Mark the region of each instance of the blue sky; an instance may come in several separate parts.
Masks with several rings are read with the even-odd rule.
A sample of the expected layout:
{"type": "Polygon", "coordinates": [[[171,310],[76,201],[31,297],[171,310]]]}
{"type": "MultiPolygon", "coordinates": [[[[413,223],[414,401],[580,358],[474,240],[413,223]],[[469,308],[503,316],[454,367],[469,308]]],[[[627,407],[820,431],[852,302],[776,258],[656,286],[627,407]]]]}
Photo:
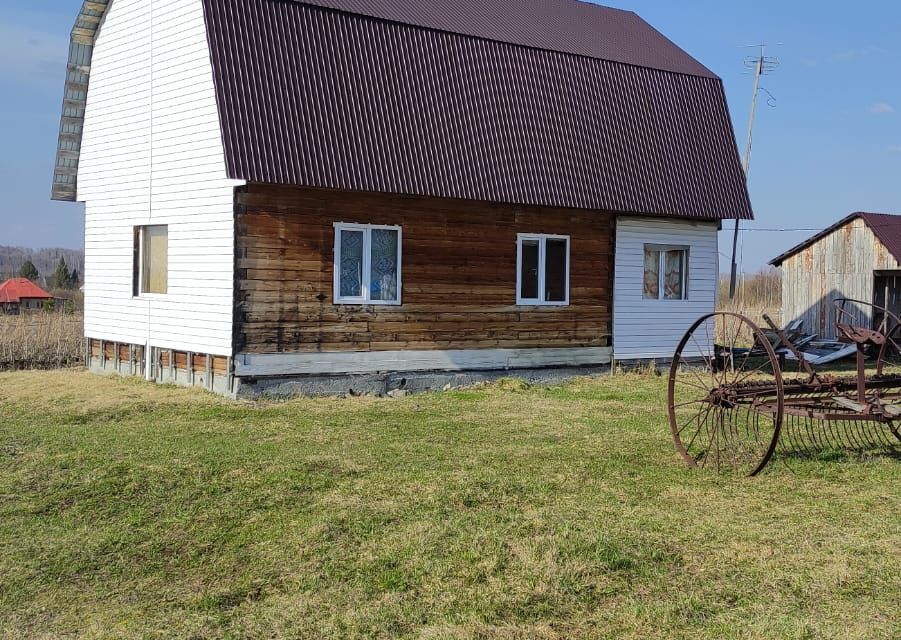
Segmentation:
{"type": "MultiPolygon", "coordinates": [[[[895,0],[864,0],[854,3],[818,0],[737,2],[717,0],[611,0],[605,4],[635,11],[721,76],[725,81],[740,146],[744,146],[752,82],[741,61],[753,51],[740,46],[762,42],[786,44],[771,49],[783,66],[763,84],[776,99],[776,108],[760,103],[749,187],[758,220],[743,235],[743,270],[754,271],[771,258],[807,236],[809,232],[773,232],[768,229],[822,228],[855,209],[901,213],[901,4],[895,0]]],[[[80,0],[0,0],[0,85],[10,90],[0,103],[0,171],[4,184],[4,197],[0,199],[0,245],[81,247],[83,220],[80,206],[48,201],[69,34],[80,0]]],[[[724,233],[720,250],[729,253],[730,238],[724,233]]]]}

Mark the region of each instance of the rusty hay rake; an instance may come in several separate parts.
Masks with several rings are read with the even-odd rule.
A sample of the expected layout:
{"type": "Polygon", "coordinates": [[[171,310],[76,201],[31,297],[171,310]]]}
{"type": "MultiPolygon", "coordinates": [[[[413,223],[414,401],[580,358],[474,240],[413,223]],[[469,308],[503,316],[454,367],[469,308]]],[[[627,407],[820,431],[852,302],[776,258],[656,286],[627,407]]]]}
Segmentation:
{"type": "Polygon", "coordinates": [[[856,346],[856,369],[852,372],[817,370],[791,340],[765,316],[772,330],[769,337],[749,319],[739,314],[723,312],[703,316],[691,327],[678,346],[671,367],[668,392],[669,419],[675,446],[688,466],[753,476],[759,474],[777,454],[802,455],[838,449],[869,450],[879,447],[898,448],[901,437],[901,318],[881,307],[848,299],[835,300],[837,332],[842,343],[856,346]],[[864,315],[875,318],[874,329],[857,326],[864,315]],[[788,371],[787,358],[798,362],[795,373],[788,371]]]}

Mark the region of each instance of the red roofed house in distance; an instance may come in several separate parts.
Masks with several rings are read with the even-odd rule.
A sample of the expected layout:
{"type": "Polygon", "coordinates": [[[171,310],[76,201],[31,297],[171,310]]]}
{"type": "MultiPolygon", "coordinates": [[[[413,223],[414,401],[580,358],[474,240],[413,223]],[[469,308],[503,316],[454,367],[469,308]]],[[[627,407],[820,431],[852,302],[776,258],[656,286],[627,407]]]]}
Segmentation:
{"type": "Polygon", "coordinates": [[[26,278],[14,278],[0,284],[0,313],[7,314],[18,314],[30,311],[41,311],[47,303],[53,303],[54,297],[26,278]]]}

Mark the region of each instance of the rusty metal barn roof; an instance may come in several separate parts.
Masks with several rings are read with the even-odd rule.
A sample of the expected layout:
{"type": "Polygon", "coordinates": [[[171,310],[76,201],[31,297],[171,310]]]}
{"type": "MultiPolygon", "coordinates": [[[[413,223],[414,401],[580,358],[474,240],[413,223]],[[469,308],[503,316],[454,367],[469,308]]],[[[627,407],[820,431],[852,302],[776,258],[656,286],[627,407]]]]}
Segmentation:
{"type": "Polygon", "coordinates": [[[860,212],[851,214],[777,257],[770,262],[770,266],[779,267],[786,261],[801,252],[855,220],[861,219],[874,234],[879,241],[894,258],[901,264],[901,215],[860,212]]]}
{"type": "Polygon", "coordinates": [[[633,14],[570,0],[507,0],[503,2],[418,0],[204,0],[228,172],[231,178],[257,182],[603,210],[616,212],[712,219],[753,217],[721,80],[633,14]]]}

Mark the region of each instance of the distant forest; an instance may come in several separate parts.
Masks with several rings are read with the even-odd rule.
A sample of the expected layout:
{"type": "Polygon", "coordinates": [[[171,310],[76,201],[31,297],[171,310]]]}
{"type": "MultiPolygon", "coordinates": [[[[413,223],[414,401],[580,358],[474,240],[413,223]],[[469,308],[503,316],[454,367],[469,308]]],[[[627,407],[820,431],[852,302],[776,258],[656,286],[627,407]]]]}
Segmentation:
{"type": "Polygon", "coordinates": [[[20,270],[25,262],[30,260],[38,270],[39,276],[38,283],[47,286],[49,278],[53,276],[62,257],[65,261],[69,271],[75,271],[79,274],[84,274],[84,252],[79,250],[57,248],[43,249],[30,249],[19,247],[12,247],[0,246],[0,282],[13,277],[18,277],[20,270]]]}

